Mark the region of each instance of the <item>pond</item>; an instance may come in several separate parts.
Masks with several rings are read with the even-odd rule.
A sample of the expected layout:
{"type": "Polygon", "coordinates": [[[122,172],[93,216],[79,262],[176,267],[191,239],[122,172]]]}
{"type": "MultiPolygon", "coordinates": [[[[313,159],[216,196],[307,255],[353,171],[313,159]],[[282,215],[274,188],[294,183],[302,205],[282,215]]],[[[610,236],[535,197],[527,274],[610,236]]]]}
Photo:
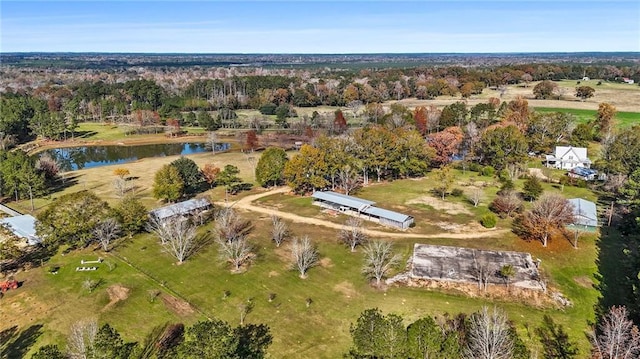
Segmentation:
{"type": "MultiPolygon", "coordinates": [[[[59,163],[61,170],[65,171],[97,167],[118,164],[122,164],[144,158],[195,154],[210,151],[204,143],[171,143],[167,144],[152,144],[132,146],[86,146],[52,149],[44,151],[39,155],[48,154],[59,163]]],[[[224,151],[230,148],[230,143],[217,143],[215,151],[224,151]]]]}

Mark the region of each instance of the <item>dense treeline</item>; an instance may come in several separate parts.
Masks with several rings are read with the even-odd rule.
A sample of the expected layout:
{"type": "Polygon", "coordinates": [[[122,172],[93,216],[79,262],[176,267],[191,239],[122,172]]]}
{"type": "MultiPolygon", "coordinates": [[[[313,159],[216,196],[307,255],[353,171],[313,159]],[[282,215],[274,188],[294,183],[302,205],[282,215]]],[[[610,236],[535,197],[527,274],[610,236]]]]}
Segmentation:
{"type": "Polygon", "coordinates": [[[178,358],[182,359],[199,358],[226,358],[233,359],[248,358],[257,359],[265,357],[267,349],[273,340],[269,327],[263,324],[249,324],[232,327],[226,322],[215,318],[208,320],[200,321],[186,328],[182,323],[168,324],[156,328],[140,343],[124,341],[119,332],[108,324],[99,327],[95,321],[77,322],[72,326],[67,339],[67,345],[65,351],[56,345],[47,345],[39,348],[30,358],[38,359],[85,358],[89,359],[108,358],[131,359],[154,358],[178,358]]]}
{"type": "MultiPolygon", "coordinates": [[[[155,79],[125,72],[91,80],[74,77],[70,80],[48,80],[31,87],[22,85],[19,81],[5,83],[0,98],[0,133],[2,142],[22,143],[36,136],[58,140],[74,136],[78,121],[116,122],[142,126],[160,126],[175,118],[180,125],[199,125],[214,130],[222,126],[236,126],[234,109],[260,109],[263,113],[276,114],[276,108],[281,108],[285,117],[294,115],[289,107],[333,106],[349,106],[356,110],[367,105],[369,113],[381,102],[407,98],[430,99],[439,96],[459,96],[464,98],[481,93],[486,87],[499,88],[506,85],[521,84],[543,80],[580,79],[584,76],[614,81],[626,77],[634,78],[640,83],[640,72],[639,68],[596,65],[575,65],[531,64],[522,65],[471,68],[458,66],[436,67],[422,67],[406,69],[366,70],[355,72],[319,71],[296,71],[259,74],[257,70],[252,72],[227,71],[223,69],[193,77],[185,73],[156,75],[155,79]],[[217,117],[211,118],[209,111],[218,111],[217,117]]],[[[476,109],[472,116],[482,115],[483,109],[476,109]]],[[[450,118],[446,112],[443,118],[450,118]]]]}

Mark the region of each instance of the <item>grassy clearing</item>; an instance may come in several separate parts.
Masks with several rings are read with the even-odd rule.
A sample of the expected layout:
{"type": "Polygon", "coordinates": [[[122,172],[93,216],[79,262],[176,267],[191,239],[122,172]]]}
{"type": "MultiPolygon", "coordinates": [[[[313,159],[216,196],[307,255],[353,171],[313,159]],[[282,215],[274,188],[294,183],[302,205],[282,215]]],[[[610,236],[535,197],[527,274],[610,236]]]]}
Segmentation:
{"type": "MultiPolygon", "coordinates": [[[[179,267],[168,254],[163,252],[155,239],[148,235],[137,236],[116,249],[113,253],[134,263],[137,268],[132,268],[112,255],[104,257],[117,265],[111,272],[103,264],[98,271],[89,273],[74,272],[80,260],[95,258],[102,253],[88,250],[55,256],[50,263],[61,267],[57,275],[46,274],[43,268],[33,269],[18,276],[26,283],[20,290],[8,293],[3,302],[14,303],[29,316],[13,316],[8,325],[17,324],[24,328],[26,321],[45,324],[44,333],[37,344],[61,342],[71,323],[79,319],[94,318],[111,323],[129,340],[140,340],[153,327],[166,321],[190,323],[206,316],[216,316],[237,325],[239,318],[238,306],[249,298],[253,299],[255,307],[248,317],[249,322],[269,324],[275,340],[269,351],[273,357],[296,358],[302,356],[325,358],[340,357],[350,345],[349,326],[365,308],[378,307],[383,311],[402,314],[409,322],[427,314],[438,315],[445,313],[472,312],[484,305],[497,305],[505,309],[528,345],[537,346],[536,340],[527,329],[537,326],[544,314],[550,314],[566,327],[573,339],[579,341],[584,354],[588,344],[583,335],[587,321],[593,318],[592,307],[597,295],[595,290],[578,283],[575,277],[593,279],[595,251],[593,240],[585,239],[578,250],[574,250],[561,240],[552,241],[549,248],[543,249],[539,243],[527,243],[509,235],[502,238],[475,240],[431,240],[427,243],[491,249],[504,249],[528,251],[543,260],[543,267],[552,278],[553,285],[558,287],[574,301],[575,306],[562,311],[534,307],[516,302],[489,301],[480,297],[472,298],[458,293],[409,288],[393,287],[384,292],[370,287],[360,273],[361,253],[350,253],[344,246],[337,244],[335,231],[319,227],[291,226],[295,235],[309,235],[319,247],[322,264],[311,269],[307,279],[299,279],[297,272],[291,270],[287,247],[276,249],[268,237],[269,218],[264,216],[252,219],[256,227],[250,239],[256,249],[257,258],[245,273],[233,274],[217,260],[217,248],[212,244],[179,267]],[[160,300],[150,303],[147,292],[153,289],[185,298],[204,314],[181,315],[170,309],[160,300]],[[108,298],[105,288],[117,283],[131,289],[129,298],[104,311],[108,298]],[[82,283],[87,277],[102,278],[104,283],[91,294],[82,288],[82,283]],[[275,301],[268,302],[269,293],[276,293],[275,301]],[[312,298],[312,305],[306,306],[306,298],[312,298]],[[224,290],[231,292],[228,298],[223,297],[224,290]]],[[[407,259],[415,240],[395,240],[395,249],[407,259]]],[[[1,306],[0,315],[9,318],[9,306],[1,306]]]]}
{"type": "MultiPolygon", "coordinates": [[[[552,112],[559,112],[573,114],[576,118],[578,123],[585,123],[592,120],[596,119],[597,111],[595,110],[577,109],[571,109],[547,107],[536,107],[535,110],[541,112],[545,113],[552,112]]],[[[623,112],[617,112],[616,119],[620,127],[629,127],[636,124],[640,124],[640,112],[623,112]]]]}

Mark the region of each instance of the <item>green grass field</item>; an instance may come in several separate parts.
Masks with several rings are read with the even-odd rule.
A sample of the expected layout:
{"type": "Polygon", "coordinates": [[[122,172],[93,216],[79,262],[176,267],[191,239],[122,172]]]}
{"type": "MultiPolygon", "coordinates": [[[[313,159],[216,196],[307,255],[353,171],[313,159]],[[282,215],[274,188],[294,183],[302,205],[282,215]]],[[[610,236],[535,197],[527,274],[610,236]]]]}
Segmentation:
{"type": "MultiPolygon", "coordinates": [[[[542,107],[536,107],[535,110],[539,112],[545,113],[552,112],[559,112],[573,114],[576,118],[578,123],[585,123],[595,119],[597,111],[593,110],[575,109],[556,108],[542,107]]],[[[640,112],[617,112],[616,117],[617,122],[620,127],[629,127],[633,125],[640,124],[640,112]]]]}
{"type": "MultiPolygon", "coordinates": [[[[335,239],[338,231],[317,226],[291,225],[294,236],[308,235],[318,245],[321,256],[320,265],[310,269],[308,279],[301,279],[290,267],[288,248],[275,248],[268,238],[269,216],[243,213],[256,225],[250,239],[257,255],[245,273],[234,274],[218,260],[217,246],[210,245],[181,265],[161,249],[156,239],[149,235],[141,235],[125,240],[110,255],[91,249],[56,255],[43,267],[19,274],[18,278],[25,281],[23,287],[6,295],[0,307],[0,316],[7,319],[1,326],[19,325],[21,329],[36,323],[44,324],[43,333],[35,347],[48,343],[62,343],[72,322],[95,317],[101,322],[109,322],[129,340],[139,341],[154,327],[168,321],[190,323],[208,317],[219,317],[237,326],[239,319],[239,305],[251,297],[256,306],[248,316],[248,322],[269,324],[275,339],[268,352],[276,358],[337,358],[347,351],[350,344],[349,326],[365,308],[378,307],[383,311],[401,314],[410,322],[424,315],[477,311],[483,305],[498,305],[506,310],[526,344],[535,349],[538,343],[532,329],[539,325],[544,314],[549,314],[566,328],[572,339],[579,343],[582,356],[587,353],[588,343],[584,335],[588,321],[593,320],[593,307],[599,293],[593,288],[596,252],[595,237],[582,238],[579,249],[573,249],[565,239],[553,239],[547,249],[538,243],[522,241],[510,233],[495,238],[475,239],[433,239],[421,241],[394,238],[391,232],[388,239],[394,242],[396,251],[407,260],[415,242],[489,249],[525,251],[542,260],[542,267],[553,289],[564,293],[575,305],[561,310],[511,300],[490,300],[477,293],[472,297],[453,290],[445,291],[391,286],[386,292],[372,288],[361,274],[362,256],[360,252],[352,253],[335,239]],[[178,312],[158,297],[153,303],[148,299],[150,289],[184,299],[195,307],[192,313],[178,312]],[[104,262],[96,272],[75,272],[82,259],[91,259],[103,256],[113,269],[104,262]],[[120,285],[130,289],[128,298],[107,307],[110,300],[106,289],[114,285],[120,285]],[[83,288],[82,284],[88,278],[104,281],[92,294],[83,288]],[[60,266],[58,274],[48,274],[46,268],[60,266]],[[275,301],[268,302],[269,293],[276,293],[275,301]],[[223,298],[223,291],[230,291],[229,298],[223,298]],[[307,308],[306,299],[313,301],[307,308]]],[[[373,185],[362,190],[358,195],[378,202],[380,206],[394,209],[404,206],[417,216],[420,226],[432,220],[466,221],[484,212],[497,187],[487,187],[481,208],[475,209],[462,198],[446,198],[473,213],[465,217],[452,216],[427,206],[406,205],[406,201],[429,193],[430,183],[427,178],[420,180],[401,180],[373,185]]],[[[280,209],[311,217],[321,211],[306,198],[285,195],[280,209]]],[[[563,193],[568,197],[579,196],[595,199],[587,189],[565,187],[563,193]]],[[[458,179],[464,183],[471,179],[488,179],[468,171],[458,179]]],[[[546,190],[557,191],[561,190],[545,183],[546,190]]],[[[201,229],[204,233],[212,228],[210,224],[201,229]]],[[[339,216],[336,220],[342,222],[345,218],[339,216]]],[[[500,226],[509,226],[506,220],[500,226]]]]}

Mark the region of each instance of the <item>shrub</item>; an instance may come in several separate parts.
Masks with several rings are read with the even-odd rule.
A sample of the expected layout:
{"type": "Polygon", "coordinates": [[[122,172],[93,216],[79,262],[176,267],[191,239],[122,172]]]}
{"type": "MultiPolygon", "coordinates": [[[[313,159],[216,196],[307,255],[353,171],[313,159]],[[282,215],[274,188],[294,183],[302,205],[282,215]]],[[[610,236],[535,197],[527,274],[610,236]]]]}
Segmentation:
{"type": "Polygon", "coordinates": [[[451,195],[455,197],[460,197],[464,194],[463,190],[459,188],[456,188],[452,190],[451,195]]]}
{"type": "Polygon", "coordinates": [[[483,227],[488,228],[493,228],[496,226],[497,220],[496,216],[494,214],[490,213],[483,216],[480,221],[483,227]]]}
{"type": "Polygon", "coordinates": [[[483,169],[481,165],[477,163],[470,163],[468,169],[471,171],[480,173],[483,169]]]}
{"type": "Polygon", "coordinates": [[[495,173],[495,169],[491,166],[486,166],[482,168],[482,175],[485,176],[489,177],[493,177],[495,173]]]}
{"type": "Polygon", "coordinates": [[[277,106],[275,104],[271,103],[269,103],[262,105],[259,109],[260,113],[264,115],[275,115],[277,106]]]}

